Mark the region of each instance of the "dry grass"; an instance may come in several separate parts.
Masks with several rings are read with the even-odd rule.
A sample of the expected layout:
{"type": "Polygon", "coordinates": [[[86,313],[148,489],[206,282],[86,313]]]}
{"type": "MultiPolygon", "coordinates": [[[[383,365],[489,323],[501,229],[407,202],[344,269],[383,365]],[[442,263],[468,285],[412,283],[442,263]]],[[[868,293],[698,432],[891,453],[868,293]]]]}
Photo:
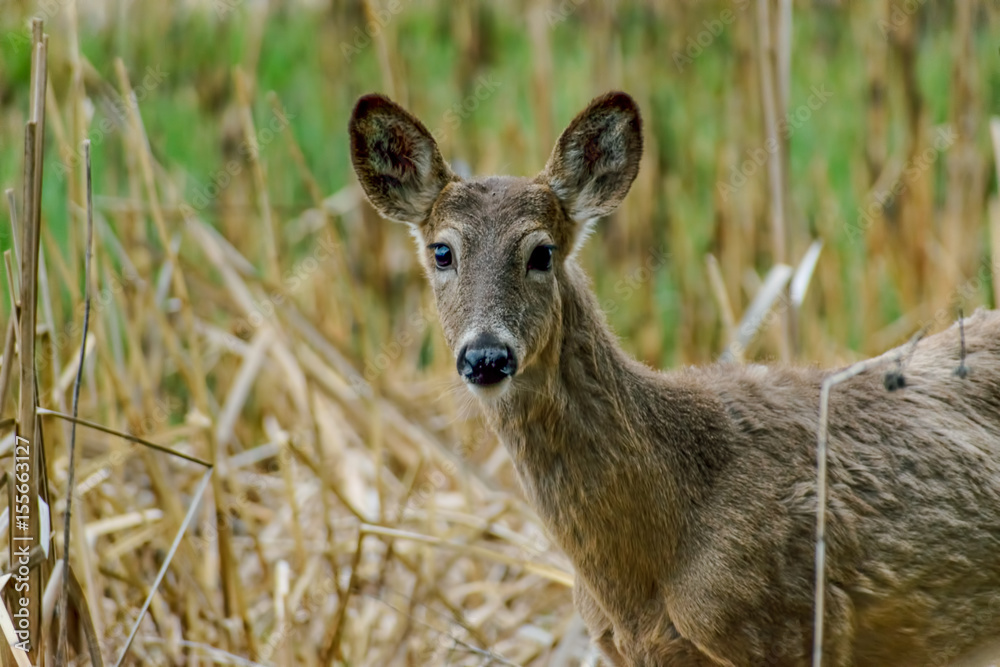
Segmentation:
{"type": "MultiPolygon", "coordinates": [[[[189,196],[182,168],[158,161],[139,107],[128,105],[121,135],[122,172],[114,186],[95,177],[90,336],[82,341],[87,195],[79,145],[92,131],[85,108],[109,89],[130,98],[129,63],[96,69],[82,56],[73,6],[57,20],[58,84],[43,84],[50,151],[35,154],[73,165],[66,178],[43,183],[66,191],[71,224],[58,238],[41,210],[37,283],[28,265],[11,297],[38,288],[37,326],[19,331],[10,319],[0,381],[0,416],[16,414],[21,434],[38,405],[38,483],[49,495],[53,541],[32,591],[42,643],[31,664],[55,664],[56,605],[68,480],[71,413],[81,342],[84,350],[70,544],[69,645],[74,664],[86,664],[90,636],[108,665],[119,659],[135,623],[139,626],[126,661],[132,664],[577,665],[588,659],[589,645],[571,606],[571,569],[523,501],[503,449],[479,421],[470,397],[453,380],[454,372],[404,231],[377,220],[352,182],[339,183],[330,196],[296,133],[277,131],[268,154],[252,152],[210,203],[189,196]],[[270,198],[276,163],[292,173],[309,201],[286,211],[270,198]],[[20,377],[11,370],[30,330],[36,329],[35,372],[20,377]],[[37,401],[11,402],[37,377],[37,401]]],[[[902,341],[922,323],[944,326],[960,302],[968,310],[985,299],[1000,264],[1000,205],[986,206],[992,155],[977,125],[956,108],[950,120],[976,126],[937,156],[934,169],[906,171],[934,141],[927,102],[916,90],[916,21],[905,22],[885,41],[860,28],[891,14],[890,2],[841,10],[868,53],[891,52],[893,67],[858,72],[865,88],[883,87],[893,95],[871,96],[851,171],[860,206],[902,181],[893,205],[878,209],[859,246],[846,230],[859,216],[841,202],[820,154],[796,174],[788,150],[730,196],[694,191],[679,156],[724,183],[740,160],[778,133],[774,122],[790,110],[786,2],[736,22],[716,49],[744,54],[721,116],[726,131],[706,147],[679,136],[675,153],[652,140],[632,196],[583,257],[630,350],[646,360],[706,361],[721,354],[840,362],[902,341]],[[825,242],[817,264],[805,263],[797,289],[794,270],[817,238],[825,242]],[[993,254],[968,239],[982,239],[991,218],[993,254]],[[766,24],[773,39],[757,50],[756,34],[766,24]],[[669,251],[668,264],[648,249],[669,251]]],[[[525,19],[533,71],[523,73],[534,127],[464,125],[442,139],[449,155],[468,144],[474,165],[520,173],[538,168],[569,111],[555,115],[558,42],[544,11],[525,19]]],[[[590,86],[627,86],[647,109],[664,110],[659,91],[640,85],[719,9],[634,3],[654,20],[691,29],[671,34],[669,50],[651,56],[631,53],[611,27],[616,16],[601,3],[583,3],[567,16],[601,54],[590,86]]],[[[251,25],[249,55],[236,71],[224,129],[235,144],[260,136],[266,122],[255,101],[280,112],[284,101],[257,88],[253,72],[262,46],[251,25]]],[[[419,107],[432,105],[408,77],[401,25],[392,23],[373,40],[380,82],[371,84],[419,107]]],[[[981,109],[980,79],[960,66],[974,56],[962,50],[985,3],[963,3],[955,18],[956,70],[953,93],[966,109],[981,109]]],[[[471,2],[450,16],[448,29],[466,63],[456,77],[474,83],[484,6],[471,2]]],[[[13,473],[13,421],[6,419],[0,452],[13,473]]],[[[18,202],[19,228],[31,228],[34,194],[18,202]]],[[[24,246],[8,258],[9,276],[32,259],[24,246]]],[[[330,123],[328,139],[341,147],[346,116],[330,123]]],[[[108,146],[94,150],[95,163],[110,159],[108,146]]],[[[671,70],[674,85],[697,85],[671,70]]],[[[365,17],[378,8],[362,1],[365,17]]]]}
{"type": "MultiPolygon", "coordinates": [[[[96,252],[92,334],[86,346],[80,412],[87,420],[60,419],[79,364],[72,353],[79,340],[78,319],[53,327],[51,292],[43,287],[38,342],[39,415],[48,458],[39,483],[65,489],[68,473],[65,421],[79,426],[71,567],[89,604],[94,634],[107,663],[123,653],[139,620],[129,656],[139,664],[327,664],[336,659],[352,664],[524,664],[555,649],[576,658],[587,645],[572,619],[569,566],[554,551],[516,493],[494,436],[465,421],[469,406],[453,394],[439,401],[441,386],[390,382],[380,373],[359,369],[314,311],[330,296],[329,284],[350,290],[351,278],[343,274],[343,244],[329,232],[290,269],[302,282],[290,289],[277,264],[264,273],[182,201],[149,151],[142,120],[130,107],[126,141],[136,172],[133,197],[105,203],[95,212],[99,232],[96,252]],[[132,229],[118,234],[104,217],[108,210],[145,210],[152,218],[164,253],[151,258],[149,239],[132,229]]],[[[355,193],[343,192],[306,211],[288,226],[308,235],[327,228],[332,207],[349,196],[352,210],[360,203],[355,193]]],[[[49,604],[35,664],[53,664],[55,625],[49,604]]],[[[41,251],[61,276],[79,275],[78,256],[41,251]]],[[[408,354],[431,321],[431,315],[400,336],[396,356],[408,354]]],[[[71,646],[80,661],[88,632],[70,628],[71,646]]],[[[53,521],[64,515],[65,492],[51,505],[53,521]]],[[[277,240],[263,238],[267,256],[278,262],[277,240]]],[[[119,88],[128,99],[131,82],[119,64],[119,88]]],[[[63,542],[57,533],[47,563],[54,564],[63,542]]],[[[244,107],[244,133],[255,134],[249,108],[244,107]]],[[[83,239],[82,206],[72,241],[83,239]]],[[[263,167],[253,160],[254,178],[264,187],[263,167]]],[[[344,293],[344,308],[361,305],[344,293]]]]}

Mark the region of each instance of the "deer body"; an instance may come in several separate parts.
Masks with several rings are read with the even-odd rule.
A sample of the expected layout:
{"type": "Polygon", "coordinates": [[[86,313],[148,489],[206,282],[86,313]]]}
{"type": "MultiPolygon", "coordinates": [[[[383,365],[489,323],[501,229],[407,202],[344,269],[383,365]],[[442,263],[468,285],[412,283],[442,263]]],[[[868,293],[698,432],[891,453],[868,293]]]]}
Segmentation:
{"type": "MultiPolygon", "coordinates": [[[[575,600],[593,639],[614,666],[705,665],[808,665],[812,646],[815,500],[815,452],[820,385],[827,371],[727,365],[660,373],[630,359],[617,344],[574,256],[591,220],[616,208],[635,176],[641,151],[641,124],[633,101],[621,92],[598,98],[564,132],[545,170],[535,179],[496,177],[462,182],[449,171],[424,125],[384,97],[368,96],[359,101],[351,121],[352,158],[365,192],[382,215],[412,225],[436,298],[445,336],[456,356],[457,366],[509,451],[528,499],[576,568],[575,600]]],[[[968,377],[955,376],[961,348],[957,327],[920,342],[904,370],[907,387],[889,393],[879,371],[866,372],[833,389],[830,404],[827,585],[824,654],[827,665],[940,665],[1000,634],[1000,313],[981,311],[965,322],[968,377]]]]}
{"type": "MultiPolygon", "coordinates": [[[[563,360],[542,391],[519,392],[486,412],[511,453],[529,499],[578,570],[577,602],[591,632],[606,654],[621,665],[807,665],[812,643],[815,512],[815,451],[820,386],[826,371],[721,365],[660,375],[624,357],[600,321],[566,335],[563,360]]],[[[904,372],[908,387],[891,393],[883,387],[883,369],[869,372],[837,387],[831,396],[827,665],[939,665],[1000,632],[1000,313],[980,312],[965,322],[970,365],[975,364],[979,378],[954,376],[961,350],[957,327],[921,342],[904,372]]]]}

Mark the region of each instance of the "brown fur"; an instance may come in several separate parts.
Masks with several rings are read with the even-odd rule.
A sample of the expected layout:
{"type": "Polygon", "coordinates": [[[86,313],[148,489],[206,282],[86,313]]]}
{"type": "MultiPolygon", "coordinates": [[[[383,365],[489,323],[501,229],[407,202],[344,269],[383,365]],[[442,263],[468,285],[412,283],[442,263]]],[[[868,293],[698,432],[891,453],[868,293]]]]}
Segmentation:
{"type": "MultiPolygon", "coordinates": [[[[448,243],[455,255],[455,267],[438,270],[431,250],[421,249],[447,341],[455,352],[471,334],[489,331],[503,338],[519,359],[518,373],[499,390],[475,388],[490,421],[509,450],[527,497],[576,568],[575,600],[593,638],[614,666],[703,665],[808,665],[812,644],[816,442],[820,385],[828,370],[727,365],[660,373],[635,362],[620,349],[573,255],[591,218],[613,211],[628,191],[641,157],[641,124],[635,102],[620,92],[598,98],[568,126],[543,172],[534,179],[499,177],[460,181],[446,168],[430,135],[412,116],[382,96],[362,97],[351,120],[352,158],[365,193],[384,216],[409,222],[421,244],[448,243]],[[557,246],[551,272],[525,271],[526,256],[543,242],[557,246]]],[[[965,321],[968,378],[956,376],[960,347],[957,325],[920,343],[904,369],[906,388],[890,393],[881,383],[885,369],[869,371],[836,387],[831,394],[825,664],[837,666],[942,665],[1000,633],[1000,313],[980,311],[965,321]]]]}

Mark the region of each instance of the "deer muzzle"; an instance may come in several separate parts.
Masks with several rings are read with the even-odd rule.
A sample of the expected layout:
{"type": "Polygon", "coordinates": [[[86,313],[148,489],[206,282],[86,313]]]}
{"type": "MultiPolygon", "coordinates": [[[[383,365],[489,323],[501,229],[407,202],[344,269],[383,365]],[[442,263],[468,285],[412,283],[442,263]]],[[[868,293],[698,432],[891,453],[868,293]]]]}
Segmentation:
{"type": "Polygon", "coordinates": [[[517,361],[513,350],[508,346],[502,343],[496,336],[489,334],[481,334],[472,340],[459,351],[457,362],[457,370],[461,377],[472,384],[487,386],[497,384],[514,375],[517,369],[517,361]]]}

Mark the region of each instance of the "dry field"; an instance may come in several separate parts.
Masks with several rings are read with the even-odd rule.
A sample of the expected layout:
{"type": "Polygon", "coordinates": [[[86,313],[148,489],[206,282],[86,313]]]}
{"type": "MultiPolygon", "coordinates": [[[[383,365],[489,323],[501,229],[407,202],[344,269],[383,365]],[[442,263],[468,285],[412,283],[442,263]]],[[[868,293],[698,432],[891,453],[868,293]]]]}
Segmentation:
{"type": "MultiPolygon", "coordinates": [[[[582,258],[623,347],[654,366],[707,363],[719,357],[836,365],[883,351],[925,326],[938,330],[979,305],[1000,306],[1000,216],[993,149],[1000,150],[1000,82],[996,48],[1000,10],[995,2],[785,0],[698,2],[566,0],[543,3],[430,0],[296,2],[237,0],[168,3],[78,0],[6,1],[0,14],[0,188],[11,188],[0,246],[7,252],[0,311],[6,337],[0,381],[0,450],[10,502],[0,516],[0,568],[18,575],[22,541],[34,545],[28,589],[33,665],[58,665],[60,622],[66,618],[67,664],[199,665],[581,665],[594,658],[573,607],[571,569],[524,502],[505,453],[458,382],[405,228],[380,220],[364,200],[349,168],[346,127],[352,103],[362,92],[384,91],[428,121],[457,170],[527,174],[540,170],[560,128],[595,94],[620,87],[638,99],[646,118],[646,151],[639,177],[622,209],[603,223],[582,258]],[[32,16],[44,19],[46,66],[33,60],[32,16]],[[26,481],[45,504],[17,502],[22,460],[32,469],[26,481]],[[64,524],[69,506],[69,579],[63,577],[64,524]],[[89,140],[92,186],[88,186],[84,140],[89,140]],[[58,612],[65,578],[69,613],[58,612]]],[[[14,577],[4,584],[9,614],[20,608],[14,577]]]]}

